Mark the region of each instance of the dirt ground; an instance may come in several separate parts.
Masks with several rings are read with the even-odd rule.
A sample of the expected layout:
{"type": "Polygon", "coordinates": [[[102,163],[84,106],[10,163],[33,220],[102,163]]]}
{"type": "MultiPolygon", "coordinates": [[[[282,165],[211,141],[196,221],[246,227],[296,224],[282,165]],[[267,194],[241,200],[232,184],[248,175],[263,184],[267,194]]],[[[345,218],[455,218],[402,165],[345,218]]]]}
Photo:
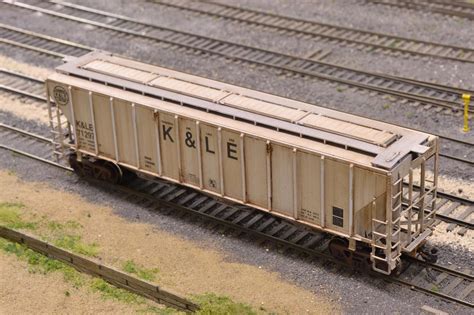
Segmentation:
{"type": "Polygon", "coordinates": [[[16,257],[0,252],[0,314],[62,314],[66,313],[73,314],[119,314],[130,313],[134,311],[134,307],[123,303],[117,303],[111,300],[103,300],[98,293],[93,293],[84,288],[76,289],[71,288],[71,285],[65,282],[61,274],[57,273],[52,273],[45,275],[37,273],[29,273],[27,262],[19,261],[16,257]]]}
{"type": "MultiPolygon", "coordinates": [[[[339,312],[338,307],[330,303],[328,297],[316,296],[311,292],[284,281],[276,274],[254,266],[226,261],[226,257],[215,251],[200,247],[199,244],[154,229],[148,224],[129,222],[115,215],[110,207],[99,207],[75,195],[50,188],[44,183],[27,183],[20,180],[12,174],[0,171],[0,201],[21,203],[25,205],[23,216],[32,220],[39,217],[45,216],[50,220],[61,222],[72,220],[82,225],[82,236],[85,243],[97,243],[99,247],[99,257],[104,263],[120,267],[123,262],[130,259],[147,268],[159,268],[157,283],[165,287],[187,296],[209,292],[228,296],[236,301],[250,304],[256,309],[262,307],[268,311],[293,314],[314,313],[326,314],[339,312]]],[[[31,300],[25,299],[21,292],[7,290],[10,294],[0,291],[0,304],[10,309],[13,294],[20,305],[26,309],[28,304],[37,305],[37,310],[48,313],[48,309],[43,309],[39,302],[44,296],[43,292],[53,284],[49,279],[38,280],[34,276],[30,282],[30,275],[21,267],[12,276],[23,279],[17,281],[26,287],[34,285],[38,288],[31,300]]],[[[64,302],[64,284],[58,284],[51,296],[52,311],[68,310],[69,303],[75,303],[73,308],[81,309],[94,297],[78,296],[71,302],[64,302]]],[[[15,269],[11,260],[3,255],[0,258],[2,268],[15,269]]]]}

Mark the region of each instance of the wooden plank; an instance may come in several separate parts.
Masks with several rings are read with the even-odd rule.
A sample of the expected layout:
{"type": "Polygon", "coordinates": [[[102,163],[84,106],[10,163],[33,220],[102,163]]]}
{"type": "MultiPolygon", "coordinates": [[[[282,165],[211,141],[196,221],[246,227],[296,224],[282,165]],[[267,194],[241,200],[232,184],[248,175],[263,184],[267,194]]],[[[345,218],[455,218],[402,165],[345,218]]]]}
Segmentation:
{"type": "Polygon", "coordinates": [[[463,299],[467,297],[474,289],[474,282],[471,282],[468,286],[463,289],[459,296],[460,299],[463,299]]]}
{"type": "Polygon", "coordinates": [[[145,83],[152,80],[157,77],[157,75],[149,72],[128,67],[105,61],[99,60],[95,60],[83,66],[83,68],[92,71],[109,75],[114,77],[118,77],[127,79],[136,82],[145,83]]]}
{"type": "Polygon", "coordinates": [[[397,136],[390,132],[379,130],[369,127],[360,125],[350,122],[343,121],[335,118],[326,117],[321,115],[310,114],[299,121],[299,123],[310,127],[329,131],[352,138],[362,140],[382,146],[386,146],[395,140],[397,136]]]}
{"type": "Polygon", "coordinates": [[[160,303],[185,311],[194,311],[198,309],[197,305],[169,290],[160,287],[151,283],[134,277],[112,267],[97,263],[91,260],[45,242],[37,239],[33,236],[1,226],[0,227],[0,236],[11,241],[23,244],[28,247],[34,250],[72,266],[78,270],[95,276],[99,276],[105,280],[117,286],[154,300],[160,303]]]}

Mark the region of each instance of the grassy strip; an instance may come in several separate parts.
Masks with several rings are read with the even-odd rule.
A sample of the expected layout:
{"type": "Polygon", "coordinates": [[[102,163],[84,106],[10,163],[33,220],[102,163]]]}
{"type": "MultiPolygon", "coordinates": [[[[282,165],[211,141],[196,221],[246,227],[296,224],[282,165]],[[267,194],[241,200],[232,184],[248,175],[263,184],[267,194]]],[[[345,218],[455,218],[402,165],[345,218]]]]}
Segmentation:
{"type": "MultiPolygon", "coordinates": [[[[8,254],[14,255],[19,259],[28,263],[30,273],[48,274],[54,272],[59,272],[63,274],[64,280],[75,288],[87,287],[93,292],[99,293],[104,300],[113,300],[138,306],[137,312],[149,314],[185,314],[170,308],[161,308],[148,304],[146,299],[138,295],[112,285],[100,278],[89,277],[82,274],[72,267],[60,261],[49,258],[22,245],[0,238],[0,250],[8,254]]],[[[0,224],[13,229],[39,230],[41,227],[48,231],[47,235],[42,235],[41,238],[57,246],[82,255],[93,257],[98,255],[99,247],[97,243],[87,244],[81,241],[81,236],[76,232],[83,226],[75,221],[68,221],[64,223],[49,221],[45,216],[38,221],[25,221],[21,216],[21,211],[25,206],[18,203],[0,203],[0,224]]],[[[223,314],[227,315],[238,314],[249,315],[258,314],[249,305],[236,302],[225,296],[219,296],[213,293],[207,293],[202,295],[197,295],[193,297],[194,302],[200,306],[199,315],[218,315],[223,314]]],[[[159,271],[157,268],[148,269],[139,265],[132,260],[127,260],[122,265],[122,270],[128,273],[133,274],[144,280],[151,281],[155,280],[159,271]]],[[[66,291],[65,295],[70,296],[72,292],[66,291]]]]}
{"type": "Polygon", "coordinates": [[[150,281],[154,281],[158,272],[158,268],[147,269],[143,267],[138,265],[132,260],[128,260],[122,264],[122,270],[128,273],[137,275],[140,278],[144,280],[150,281]]]}
{"type": "Polygon", "coordinates": [[[36,222],[25,222],[21,219],[20,212],[21,209],[24,208],[24,205],[17,203],[0,203],[0,223],[3,223],[7,227],[13,229],[25,229],[34,230],[38,227],[36,222]]]}
{"type": "Polygon", "coordinates": [[[252,309],[252,307],[246,304],[232,301],[229,297],[216,295],[213,293],[206,293],[208,294],[199,295],[194,297],[194,301],[200,306],[200,310],[196,314],[203,315],[213,315],[222,314],[229,315],[234,314],[251,315],[255,315],[258,313],[252,309]]]}

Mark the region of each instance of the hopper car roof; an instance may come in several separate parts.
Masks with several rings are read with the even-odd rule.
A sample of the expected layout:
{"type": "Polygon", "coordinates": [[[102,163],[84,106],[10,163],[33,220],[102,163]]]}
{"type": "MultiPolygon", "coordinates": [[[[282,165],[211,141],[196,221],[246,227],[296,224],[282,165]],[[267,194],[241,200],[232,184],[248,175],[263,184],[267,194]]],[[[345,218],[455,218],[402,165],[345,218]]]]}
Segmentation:
{"type": "Polygon", "coordinates": [[[237,86],[131,60],[100,51],[96,51],[74,59],[56,68],[58,72],[145,95],[185,104],[195,109],[234,118],[239,124],[245,124],[244,129],[248,135],[248,124],[270,127],[279,131],[281,135],[289,133],[326,143],[322,146],[316,145],[321,154],[333,155],[334,151],[329,147],[337,148],[337,157],[342,158],[357,155],[364,155],[368,158],[360,159],[359,163],[378,168],[389,170],[394,168],[404,157],[412,152],[422,154],[430,148],[425,146],[431,135],[416,131],[354,115],[349,114],[237,86]]]}

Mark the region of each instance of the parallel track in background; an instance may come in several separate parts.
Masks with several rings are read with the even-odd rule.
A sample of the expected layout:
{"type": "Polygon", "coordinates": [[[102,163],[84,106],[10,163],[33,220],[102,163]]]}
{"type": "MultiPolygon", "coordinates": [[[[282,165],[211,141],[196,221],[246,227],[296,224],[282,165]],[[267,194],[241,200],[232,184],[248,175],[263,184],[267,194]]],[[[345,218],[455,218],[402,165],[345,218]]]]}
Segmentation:
{"type": "MultiPolygon", "coordinates": [[[[20,96],[26,96],[41,101],[45,101],[46,99],[44,95],[44,80],[39,80],[23,74],[0,68],[0,73],[3,75],[0,78],[0,90],[4,90],[20,96]]],[[[468,158],[460,157],[458,156],[464,154],[469,155],[473,155],[474,143],[469,142],[441,135],[437,135],[443,140],[450,142],[450,146],[456,146],[456,148],[452,149],[454,153],[441,150],[440,155],[441,157],[468,165],[470,167],[474,167],[474,160],[468,158]]],[[[425,132],[427,131],[419,130],[425,132]]]]}
{"type": "MultiPolygon", "coordinates": [[[[104,189],[122,199],[145,208],[167,215],[172,215],[182,220],[187,220],[196,225],[196,219],[207,229],[221,234],[225,233],[242,240],[247,240],[262,246],[273,249],[309,262],[318,261],[327,267],[336,268],[342,271],[348,269],[341,266],[341,262],[336,260],[329,255],[327,248],[330,238],[328,234],[316,232],[261,211],[245,206],[219,200],[206,194],[190,188],[158,179],[152,181],[138,178],[124,185],[115,185],[91,181],[95,186],[104,189]]],[[[474,278],[470,270],[466,271],[461,271],[426,262],[417,258],[403,257],[405,267],[399,275],[386,276],[371,272],[369,273],[390,282],[400,284],[418,291],[470,307],[474,307],[472,292],[474,278]]],[[[45,141],[43,137],[4,125],[0,125],[0,140],[10,142],[6,145],[0,143],[0,148],[70,171],[70,168],[35,155],[31,141],[36,141],[40,145],[44,145],[45,141]],[[13,140],[5,140],[5,133],[13,134],[13,140]],[[22,142],[31,142],[27,146],[22,142]],[[30,151],[22,151],[26,148],[30,151]]]]}
{"type": "Polygon", "coordinates": [[[384,5],[400,8],[416,10],[425,13],[427,12],[456,17],[474,20],[474,3],[469,3],[464,1],[442,0],[364,0],[364,2],[373,4],[384,5]]]}
{"type": "MultiPolygon", "coordinates": [[[[150,44],[166,45],[168,49],[176,49],[195,54],[203,54],[222,58],[240,63],[263,67],[281,73],[285,73],[305,78],[317,79],[359,89],[372,91],[381,94],[386,94],[409,101],[418,105],[422,105],[427,109],[434,107],[438,110],[446,109],[450,112],[459,112],[462,108],[460,98],[463,93],[474,94],[474,91],[462,89],[409,79],[369,72],[285,54],[256,47],[249,46],[185,32],[141,22],[130,18],[65,2],[51,1],[38,2],[38,6],[30,5],[16,1],[12,3],[2,1],[2,5],[13,5],[19,8],[90,26],[106,31],[111,36],[121,36],[125,39],[139,38],[150,44]]],[[[468,113],[473,114],[474,109],[470,109],[468,113]]]]}
{"type": "MultiPolygon", "coordinates": [[[[18,95],[30,97],[40,101],[45,101],[44,90],[44,81],[22,74],[5,69],[0,68],[0,72],[2,76],[0,79],[0,90],[4,90],[18,95]]],[[[454,138],[441,135],[437,135],[442,139],[450,143],[451,148],[450,152],[443,152],[446,150],[441,150],[440,155],[441,157],[468,165],[470,167],[474,167],[474,160],[468,156],[474,155],[474,143],[472,143],[454,138]],[[462,155],[466,155],[466,157],[462,157],[462,155]]],[[[50,38],[52,44],[44,46],[50,46],[54,47],[54,38],[50,38]]],[[[28,38],[32,38],[35,33],[27,33],[28,38]]],[[[20,33],[18,29],[14,33],[20,33]]],[[[49,50],[43,49],[47,52],[49,50]]],[[[427,132],[422,130],[418,131],[427,132]]],[[[370,117],[364,117],[371,119],[370,117]]],[[[407,128],[411,128],[406,126],[405,126],[407,128]]]]}
{"type": "Polygon", "coordinates": [[[46,97],[44,96],[45,90],[45,82],[42,80],[23,74],[5,69],[0,67],[0,90],[2,90],[28,97],[38,101],[46,102],[46,97]]]}
{"type": "Polygon", "coordinates": [[[323,43],[328,42],[340,45],[348,45],[360,48],[372,47],[375,52],[386,51],[398,54],[439,58],[462,62],[474,63],[474,49],[408,38],[392,35],[333,25],[294,17],[275,14],[255,9],[246,8],[234,5],[220,3],[208,0],[201,1],[191,0],[146,0],[156,4],[225,20],[277,31],[286,35],[299,37],[303,39],[309,39],[323,43]]]}
{"type": "Polygon", "coordinates": [[[69,56],[78,57],[92,51],[93,49],[84,45],[37,33],[18,28],[0,23],[0,43],[31,51],[48,56],[54,59],[62,59],[69,56]]]}

